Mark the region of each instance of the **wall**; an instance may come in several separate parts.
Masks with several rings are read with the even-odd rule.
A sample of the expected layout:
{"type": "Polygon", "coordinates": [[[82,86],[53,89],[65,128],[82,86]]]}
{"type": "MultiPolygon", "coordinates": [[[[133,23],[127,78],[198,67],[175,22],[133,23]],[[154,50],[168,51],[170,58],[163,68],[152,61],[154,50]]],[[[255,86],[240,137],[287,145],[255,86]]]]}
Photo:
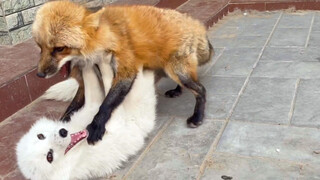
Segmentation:
{"type": "MultiPolygon", "coordinates": [[[[33,21],[36,12],[39,7],[48,0],[0,0],[0,45],[13,45],[28,39],[31,37],[31,25],[33,21]]],[[[117,0],[72,0],[72,1],[83,4],[90,8],[95,8],[107,4],[108,4],[113,2],[117,0]]]]}

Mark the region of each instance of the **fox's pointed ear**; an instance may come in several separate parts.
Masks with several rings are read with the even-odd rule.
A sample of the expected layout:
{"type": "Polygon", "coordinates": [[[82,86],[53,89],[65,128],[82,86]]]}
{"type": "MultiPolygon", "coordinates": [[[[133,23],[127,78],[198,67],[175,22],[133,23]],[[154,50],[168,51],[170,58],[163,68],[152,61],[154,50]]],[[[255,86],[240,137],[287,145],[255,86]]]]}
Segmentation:
{"type": "Polygon", "coordinates": [[[88,26],[96,28],[98,28],[101,20],[101,16],[103,15],[105,8],[103,8],[98,11],[87,16],[85,20],[85,25],[88,26]]]}

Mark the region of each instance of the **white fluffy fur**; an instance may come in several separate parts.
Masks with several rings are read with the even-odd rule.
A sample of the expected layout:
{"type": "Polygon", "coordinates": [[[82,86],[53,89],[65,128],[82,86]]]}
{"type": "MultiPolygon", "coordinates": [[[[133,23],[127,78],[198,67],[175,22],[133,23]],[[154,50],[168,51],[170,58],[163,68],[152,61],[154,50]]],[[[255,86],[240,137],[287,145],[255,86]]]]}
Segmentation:
{"type": "Polygon", "coordinates": [[[50,99],[60,101],[71,101],[74,97],[76,94],[77,90],[79,86],[78,82],[73,78],[67,78],[69,79],[60,82],[50,87],[45,93],[42,97],[42,98],[46,99],[50,99]]]}
{"type": "MultiPolygon", "coordinates": [[[[154,76],[152,72],[148,71],[140,71],[136,79],[130,92],[126,97],[122,104],[114,111],[106,126],[107,131],[103,139],[94,145],[88,145],[86,139],[78,144],[65,155],[64,152],[70,140],[69,134],[83,130],[92,120],[102,102],[104,97],[95,74],[92,68],[85,68],[84,73],[86,103],[84,107],[72,116],[70,123],[63,123],[59,121],[53,121],[46,118],[42,118],[32,126],[32,127],[21,139],[17,145],[17,160],[19,168],[25,177],[38,180],[86,179],[96,177],[102,177],[107,175],[117,168],[121,166],[122,162],[127,160],[129,156],[135,154],[144,145],[144,139],[153,128],[155,120],[155,114],[156,98],[154,86],[154,76]],[[68,136],[65,138],[60,137],[58,131],[62,128],[68,129],[68,136]],[[49,149],[53,150],[53,160],[50,164],[46,158],[49,149]],[[43,140],[39,140],[36,135],[42,133],[46,138],[43,140]]],[[[103,77],[105,83],[109,83],[109,88],[113,76],[103,77]]]]}

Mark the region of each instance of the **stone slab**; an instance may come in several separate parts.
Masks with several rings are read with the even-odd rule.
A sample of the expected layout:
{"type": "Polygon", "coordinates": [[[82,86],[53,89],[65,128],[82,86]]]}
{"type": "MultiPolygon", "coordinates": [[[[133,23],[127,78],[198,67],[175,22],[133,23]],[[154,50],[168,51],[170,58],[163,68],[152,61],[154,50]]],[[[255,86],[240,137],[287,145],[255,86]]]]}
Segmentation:
{"type": "Polygon", "coordinates": [[[254,70],[252,76],[255,77],[261,77],[280,78],[302,78],[311,79],[320,78],[320,63],[318,62],[259,62],[257,66],[254,70]]]}
{"type": "Polygon", "coordinates": [[[278,27],[283,28],[310,28],[312,20],[312,18],[314,14],[315,13],[311,12],[303,11],[305,12],[288,13],[284,13],[280,20],[278,27]]]}
{"type": "Polygon", "coordinates": [[[289,124],[289,117],[288,115],[291,107],[291,103],[294,95],[295,89],[296,79],[255,78],[250,78],[249,82],[244,93],[241,97],[232,115],[231,119],[245,121],[262,123],[266,123],[289,124]]]}
{"type": "Polygon", "coordinates": [[[195,179],[198,173],[200,166],[210,147],[214,140],[217,136],[224,124],[224,121],[214,121],[206,120],[203,125],[195,129],[187,128],[183,119],[176,118],[164,133],[162,137],[158,141],[149,151],[133,172],[128,176],[127,180],[137,180],[135,179],[144,180],[155,179],[159,180],[178,179],[195,179]]]}
{"type": "Polygon", "coordinates": [[[212,157],[208,161],[208,165],[201,179],[202,180],[217,180],[222,179],[221,177],[225,176],[232,177],[232,179],[247,180],[251,179],[262,180],[270,180],[274,179],[289,180],[297,179],[299,177],[299,173],[301,165],[297,163],[294,164],[276,159],[269,159],[257,157],[240,156],[232,154],[224,153],[214,153],[212,157]]]}
{"type": "Polygon", "coordinates": [[[268,46],[293,46],[304,47],[306,43],[309,32],[309,28],[277,28],[274,32],[268,44],[268,46]]]}
{"type": "Polygon", "coordinates": [[[251,71],[253,67],[253,66],[258,59],[261,49],[259,48],[226,48],[221,56],[213,67],[208,72],[209,75],[230,76],[244,76],[246,77],[251,71]]]}
{"type": "Polygon", "coordinates": [[[248,156],[255,156],[272,158],[297,162],[298,163],[310,163],[320,165],[320,161],[319,154],[315,154],[314,151],[320,149],[320,142],[319,144],[320,133],[319,129],[313,128],[305,128],[274,125],[258,124],[230,121],[221,138],[217,148],[217,152],[224,152],[248,156]]]}
{"type": "MultiPolygon", "coordinates": [[[[213,77],[207,76],[201,78],[204,78],[200,80],[207,89],[207,100],[205,114],[206,118],[215,119],[225,119],[228,115],[235,100],[246,78],[236,77],[232,78],[224,77],[213,77]]],[[[175,83],[167,84],[164,80],[165,86],[159,87],[159,99],[157,108],[159,115],[168,115],[184,117],[186,118],[192,115],[195,104],[195,99],[192,93],[185,89],[184,88],[183,93],[180,97],[174,98],[169,98],[162,96],[167,90],[175,88],[175,83]]]]}
{"type": "Polygon", "coordinates": [[[294,125],[301,126],[316,127],[320,128],[320,112],[318,106],[320,103],[320,80],[318,79],[312,79],[308,80],[301,80],[298,90],[294,113],[291,123],[294,125]]]}
{"type": "Polygon", "coordinates": [[[274,47],[266,47],[262,55],[261,60],[262,61],[312,61],[319,62],[320,60],[320,53],[318,49],[319,48],[306,48],[302,47],[298,48],[292,48],[274,47]]]}

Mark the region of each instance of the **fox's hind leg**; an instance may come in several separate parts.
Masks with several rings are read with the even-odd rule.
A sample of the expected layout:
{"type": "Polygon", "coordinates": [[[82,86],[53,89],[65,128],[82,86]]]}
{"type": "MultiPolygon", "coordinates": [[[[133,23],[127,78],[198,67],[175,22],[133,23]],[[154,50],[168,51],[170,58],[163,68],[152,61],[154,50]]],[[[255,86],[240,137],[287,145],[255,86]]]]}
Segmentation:
{"type": "Polygon", "coordinates": [[[166,72],[170,78],[171,78],[179,84],[179,85],[191,90],[194,95],[196,100],[196,104],[195,106],[193,115],[187,119],[187,122],[188,126],[193,128],[197,127],[202,124],[204,116],[205,105],[206,101],[206,90],[204,86],[198,81],[197,72],[197,59],[195,55],[191,53],[191,55],[170,61],[170,62],[165,68],[166,72]]]}

